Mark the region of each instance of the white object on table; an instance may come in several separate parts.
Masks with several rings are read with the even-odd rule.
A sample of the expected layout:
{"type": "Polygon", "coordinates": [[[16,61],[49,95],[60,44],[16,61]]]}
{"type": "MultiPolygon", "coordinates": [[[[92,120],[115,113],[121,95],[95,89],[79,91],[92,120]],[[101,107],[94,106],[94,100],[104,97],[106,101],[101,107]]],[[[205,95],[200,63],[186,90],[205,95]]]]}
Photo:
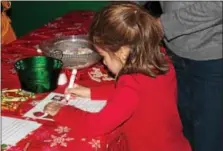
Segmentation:
{"type": "Polygon", "coordinates": [[[38,54],[39,53],[42,53],[42,50],[41,49],[37,49],[38,54]]]}
{"type": "Polygon", "coordinates": [[[21,119],[14,118],[3,116],[1,117],[2,127],[2,136],[1,138],[2,144],[12,145],[16,145],[16,143],[20,141],[20,140],[24,138],[31,132],[35,130],[41,126],[42,124],[32,121],[25,120],[21,119]]]}
{"type": "Polygon", "coordinates": [[[42,51],[39,47],[39,45],[34,46],[36,49],[38,53],[42,53],[42,51]]]}
{"type": "Polygon", "coordinates": [[[48,114],[47,113],[44,113],[44,109],[45,106],[49,103],[55,101],[54,98],[56,97],[60,97],[62,98],[61,101],[64,97],[64,95],[57,93],[52,93],[54,92],[50,93],[47,97],[42,100],[34,107],[24,114],[23,116],[26,117],[34,119],[38,119],[45,120],[53,121],[53,119],[51,118],[47,118],[48,114]],[[41,115],[43,116],[36,116],[35,114],[37,112],[41,112],[45,114],[41,115]]]}
{"type": "MultiPolygon", "coordinates": [[[[73,88],[75,86],[74,82],[76,78],[77,70],[78,69],[73,69],[72,71],[72,75],[71,75],[69,83],[68,88],[73,88]]],[[[66,94],[68,95],[65,95],[65,99],[68,100],[70,99],[70,94],[66,94]]]]}
{"type": "Polygon", "coordinates": [[[64,73],[60,73],[58,80],[58,85],[63,85],[67,83],[67,77],[65,73],[63,72],[64,73]]]}

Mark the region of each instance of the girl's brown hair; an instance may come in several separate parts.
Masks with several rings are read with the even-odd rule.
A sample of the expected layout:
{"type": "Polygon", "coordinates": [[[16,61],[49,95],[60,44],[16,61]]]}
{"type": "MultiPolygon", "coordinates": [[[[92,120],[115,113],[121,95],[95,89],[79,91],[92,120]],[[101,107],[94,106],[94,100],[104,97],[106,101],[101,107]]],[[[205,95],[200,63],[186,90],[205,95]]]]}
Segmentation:
{"type": "Polygon", "coordinates": [[[145,9],[141,7],[136,4],[129,2],[114,3],[104,8],[99,12],[95,16],[91,25],[89,35],[90,40],[95,44],[99,45],[106,50],[113,52],[118,51],[120,47],[125,46],[130,46],[131,50],[130,54],[122,70],[120,71],[119,76],[123,74],[140,73],[153,77],[155,77],[160,74],[164,74],[168,71],[169,67],[164,55],[160,51],[160,45],[162,31],[155,18],[148,13],[145,9]]]}

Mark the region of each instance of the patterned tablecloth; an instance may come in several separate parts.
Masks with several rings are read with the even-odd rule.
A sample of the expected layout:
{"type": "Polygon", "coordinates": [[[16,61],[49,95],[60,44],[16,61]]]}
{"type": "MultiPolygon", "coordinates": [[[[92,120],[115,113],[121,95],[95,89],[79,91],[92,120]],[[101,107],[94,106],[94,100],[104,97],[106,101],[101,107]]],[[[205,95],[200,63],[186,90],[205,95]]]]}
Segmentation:
{"type": "MultiPolygon", "coordinates": [[[[44,40],[51,38],[56,37],[67,35],[87,34],[89,25],[94,14],[93,12],[85,11],[75,11],[64,15],[45,25],[23,36],[17,40],[7,45],[2,46],[1,53],[1,67],[2,71],[1,82],[1,89],[19,89],[20,85],[19,80],[13,66],[15,62],[19,59],[32,56],[41,55],[41,54],[37,52],[35,46],[39,44],[44,40]]],[[[122,151],[127,150],[127,145],[124,136],[117,130],[109,134],[103,136],[99,136],[94,138],[76,138],[74,133],[72,133],[72,129],[66,126],[58,125],[55,122],[36,120],[44,124],[41,127],[34,131],[25,138],[18,142],[16,146],[8,146],[6,149],[9,151],[23,151],[25,146],[29,143],[31,143],[26,151],[102,151],[106,150],[113,151],[122,151]]],[[[101,64],[97,64],[92,67],[78,71],[77,78],[77,83],[90,87],[97,86],[103,84],[108,84],[115,81],[104,81],[102,76],[97,79],[93,78],[92,74],[94,74],[93,70],[99,70],[103,73],[106,73],[106,71],[101,64]]],[[[48,95],[48,93],[44,93],[35,95],[35,97],[23,102],[15,102],[19,104],[17,108],[12,110],[2,109],[2,115],[19,118],[23,118],[23,114],[25,113],[37,104],[42,99],[48,95]]],[[[53,92],[63,93],[66,86],[60,86],[53,92]]],[[[69,77],[70,71],[66,69],[64,70],[69,77]]]]}

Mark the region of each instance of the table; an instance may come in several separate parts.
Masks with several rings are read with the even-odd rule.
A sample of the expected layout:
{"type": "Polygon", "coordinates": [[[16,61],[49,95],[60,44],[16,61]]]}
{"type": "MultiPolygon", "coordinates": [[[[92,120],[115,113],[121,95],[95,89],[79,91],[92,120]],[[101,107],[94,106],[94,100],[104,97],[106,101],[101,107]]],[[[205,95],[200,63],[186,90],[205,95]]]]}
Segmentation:
{"type": "MultiPolygon", "coordinates": [[[[2,55],[1,66],[2,72],[1,83],[2,89],[16,89],[20,88],[19,80],[13,66],[16,61],[22,58],[33,56],[40,55],[37,51],[35,47],[44,40],[54,37],[59,37],[64,35],[68,35],[87,34],[89,25],[94,14],[94,12],[86,11],[75,11],[68,13],[23,36],[11,43],[2,47],[2,55]]],[[[127,150],[127,145],[126,138],[121,133],[119,129],[109,134],[103,136],[99,136],[94,138],[82,138],[76,139],[74,134],[72,133],[72,129],[66,126],[62,126],[50,121],[35,120],[44,124],[39,128],[30,134],[25,138],[19,142],[18,142],[16,146],[8,146],[6,151],[22,151],[28,142],[30,142],[29,148],[26,150],[31,151],[69,151],[73,150],[78,151],[102,151],[106,150],[111,151],[123,151],[127,150]]],[[[100,63],[89,68],[78,71],[77,76],[77,83],[90,87],[97,86],[103,84],[107,84],[115,82],[113,81],[98,81],[89,77],[89,72],[96,68],[100,69],[102,73],[106,71],[100,63]]],[[[37,94],[35,99],[30,99],[26,101],[21,103],[17,110],[13,111],[2,111],[2,115],[19,118],[24,118],[21,116],[33,107],[42,99],[48,95],[48,93],[43,93],[41,94],[37,94]]],[[[60,86],[53,92],[63,93],[66,86],[60,86]]],[[[66,69],[63,70],[68,74],[66,75],[70,75],[70,71],[66,69]]]]}

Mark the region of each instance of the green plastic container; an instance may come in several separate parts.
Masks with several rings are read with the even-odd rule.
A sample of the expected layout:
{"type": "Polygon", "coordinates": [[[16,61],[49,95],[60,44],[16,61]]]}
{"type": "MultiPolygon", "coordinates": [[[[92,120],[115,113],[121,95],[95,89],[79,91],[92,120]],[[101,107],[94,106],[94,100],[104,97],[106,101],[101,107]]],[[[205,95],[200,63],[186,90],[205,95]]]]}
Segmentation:
{"type": "Polygon", "coordinates": [[[14,66],[16,71],[17,71],[21,86],[22,89],[31,92],[38,93],[42,93],[52,91],[57,88],[57,81],[63,65],[62,61],[54,58],[43,56],[35,56],[33,57],[25,58],[17,61],[14,66]]]}

